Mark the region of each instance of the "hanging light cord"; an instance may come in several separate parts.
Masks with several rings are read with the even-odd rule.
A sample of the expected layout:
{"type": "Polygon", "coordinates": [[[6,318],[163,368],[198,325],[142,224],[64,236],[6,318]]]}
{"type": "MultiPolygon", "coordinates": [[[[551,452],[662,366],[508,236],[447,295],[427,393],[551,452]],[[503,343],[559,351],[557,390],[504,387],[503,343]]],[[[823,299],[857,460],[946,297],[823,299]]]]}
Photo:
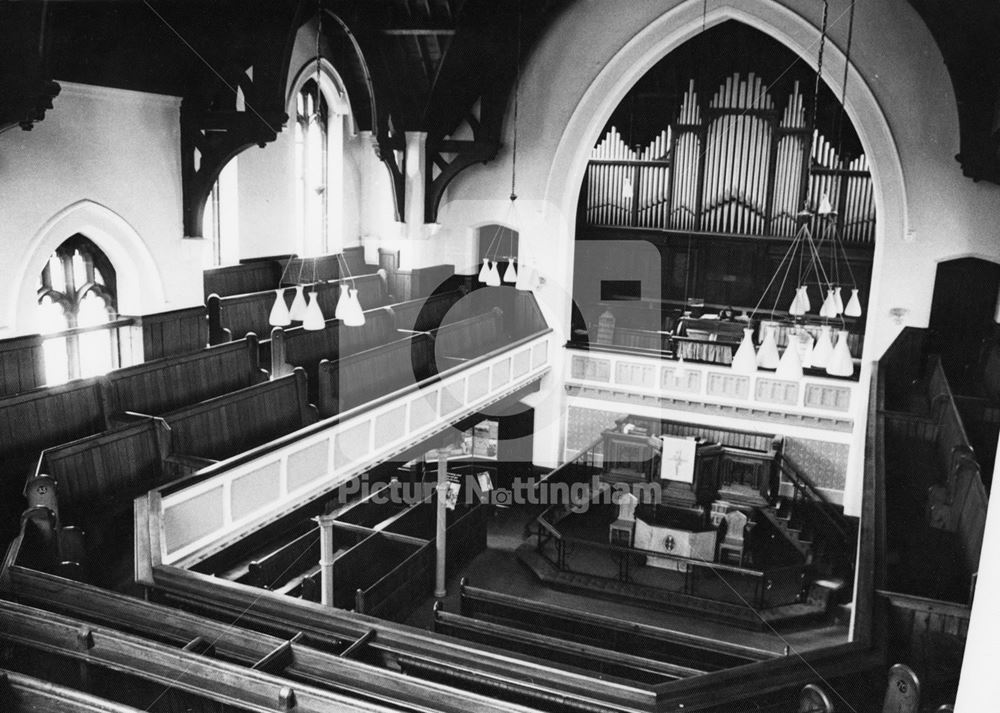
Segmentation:
{"type": "Polygon", "coordinates": [[[818,51],[818,59],[814,87],[812,109],[809,121],[807,140],[808,151],[806,158],[806,202],[803,208],[807,210],[811,190],[812,164],[816,123],[818,112],[818,98],[820,89],[825,45],[828,27],[829,1],[824,0],[820,41],[818,51]]]}
{"type": "Polygon", "coordinates": [[[519,94],[521,49],[521,5],[519,0],[517,10],[516,39],[515,70],[515,77],[513,103],[513,118],[512,154],[511,187],[510,199],[512,203],[516,200],[516,170],[518,127],[519,94]]]}

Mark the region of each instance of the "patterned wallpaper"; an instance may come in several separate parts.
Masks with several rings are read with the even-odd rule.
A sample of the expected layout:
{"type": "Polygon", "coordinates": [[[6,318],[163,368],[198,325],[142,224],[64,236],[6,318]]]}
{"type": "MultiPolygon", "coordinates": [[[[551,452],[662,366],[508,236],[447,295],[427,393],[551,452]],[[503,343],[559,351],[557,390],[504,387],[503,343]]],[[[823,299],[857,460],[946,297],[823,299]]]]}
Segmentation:
{"type": "Polygon", "coordinates": [[[817,440],[786,436],[784,442],[784,452],[817,487],[831,490],[844,491],[849,448],[848,444],[827,442],[817,440]]]}
{"type": "MultiPolygon", "coordinates": [[[[613,411],[599,410],[573,406],[569,406],[567,416],[567,427],[566,442],[564,458],[569,460],[599,437],[603,431],[614,426],[616,420],[628,415],[626,411],[613,411]]],[[[599,445],[598,452],[602,452],[603,448],[599,445]]]]}

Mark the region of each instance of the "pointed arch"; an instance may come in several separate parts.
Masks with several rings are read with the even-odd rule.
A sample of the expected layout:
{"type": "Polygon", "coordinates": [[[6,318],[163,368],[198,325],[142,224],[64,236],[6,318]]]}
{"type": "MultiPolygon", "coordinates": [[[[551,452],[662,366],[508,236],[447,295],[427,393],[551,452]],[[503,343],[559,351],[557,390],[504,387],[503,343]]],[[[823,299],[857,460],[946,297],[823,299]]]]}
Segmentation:
{"type": "Polygon", "coordinates": [[[36,289],[39,275],[51,254],[68,238],[76,234],[85,236],[98,246],[111,262],[117,273],[118,310],[122,314],[143,314],[161,310],[164,300],[163,279],[154,259],[139,233],[121,216],[105,206],[88,199],[84,199],[63,208],[42,225],[29,242],[25,252],[26,258],[20,263],[9,288],[9,323],[16,333],[29,333],[33,331],[37,304],[36,289]]]}

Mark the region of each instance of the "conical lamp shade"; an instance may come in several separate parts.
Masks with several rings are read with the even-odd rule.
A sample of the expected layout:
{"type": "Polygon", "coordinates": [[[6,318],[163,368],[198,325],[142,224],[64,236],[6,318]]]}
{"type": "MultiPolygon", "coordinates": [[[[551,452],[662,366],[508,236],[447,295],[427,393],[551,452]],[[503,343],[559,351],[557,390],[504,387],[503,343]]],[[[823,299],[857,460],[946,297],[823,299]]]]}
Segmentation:
{"type": "Polygon", "coordinates": [[[303,290],[303,285],[295,285],[295,294],[290,309],[290,317],[292,321],[303,321],[306,315],[307,305],[303,290]]]}
{"type": "Polygon", "coordinates": [[[812,351],[811,358],[811,366],[815,368],[826,368],[833,351],[833,346],[831,338],[831,328],[827,325],[822,325],[820,333],[816,340],[816,344],[812,351]]]}
{"type": "Polygon", "coordinates": [[[802,314],[808,313],[811,309],[811,303],[808,294],[808,288],[805,284],[798,288],[797,292],[799,295],[801,306],[802,314]]]}
{"type": "Polygon", "coordinates": [[[859,317],[862,313],[859,297],[859,292],[857,288],[854,288],[844,311],[844,315],[852,317],[859,317]]]}
{"type": "Polygon", "coordinates": [[[779,363],[779,354],[775,339],[773,327],[767,327],[762,341],[756,355],[756,363],[758,367],[770,369],[776,369],[779,363]]]}
{"type": "Polygon", "coordinates": [[[797,335],[792,335],[776,369],[775,376],[781,379],[796,380],[801,378],[803,374],[801,361],[797,345],[798,339],[797,335]]]}
{"type": "Polygon", "coordinates": [[[489,268],[489,260],[484,257],[482,266],[478,274],[478,280],[482,283],[486,283],[488,278],[489,268]]]}
{"type": "Polygon", "coordinates": [[[840,286],[834,288],[834,301],[835,315],[839,315],[843,314],[844,310],[844,304],[842,299],[841,290],[840,286]]]}
{"type": "Polygon", "coordinates": [[[731,368],[738,373],[750,374],[756,372],[757,368],[756,357],[753,344],[752,336],[753,330],[749,328],[744,328],[744,336],[738,348],[733,357],[731,368]]]}
{"type": "Polygon", "coordinates": [[[486,281],[486,285],[492,287],[499,287],[501,284],[501,278],[499,272],[498,267],[496,262],[491,261],[489,267],[486,281]]]}
{"type": "Polygon", "coordinates": [[[832,318],[836,316],[835,305],[835,301],[833,289],[828,289],[827,294],[820,309],[819,315],[824,318],[832,318]]]}
{"type": "Polygon", "coordinates": [[[794,316],[800,316],[805,313],[803,309],[801,295],[801,288],[797,288],[794,295],[788,310],[788,314],[794,316]]]}
{"type": "Polygon", "coordinates": [[[343,321],[346,326],[361,326],[365,324],[365,318],[363,310],[358,297],[358,290],[352,287],[349,291],[349,295],[348,306],[343,321]]]}
{"type": "Polygon", "coordinates": [[[335,318],[339,320],[343,321],[349,305],[348,285],[342,282],[339,286],[339,292],[338,301],[335,308],[335,318]]]}
{"type": "Polygon", "coordinates": [[[321,330],[325,328],[325,320],[316,298],[316,293],[312,290],[309,294],[308,302],[303,319],[303,329],[313,331],[321,330]]]}
{"type": "Polygon", "coordinates": [[[530,291],[533,289],[534,273],[534,269],[527,265],[528,264],[521,263],[517,272],[515,288],[520,291],[530,291]]]}
{"type": "Polygon", "coordinates": [[[822,194],[817,212],[820,215],[829,215],[834,211],[827,193],[822,194]]]}
{"type": "Polygon", "coordinates": [[[277,289],[275,300],[269,315],[269,324],[273,326],[287,326],[291,324],[291,320],[288,307],[285,301],[283,289],[277,289]]]}
{"type": "Polygon", "coordinates": [[[841,330],[838,334],[837,342],[833,349],[832,354],[826,367],[826,372],[833,376],[848,377],[853,375],[854,366],[848,346],[847,341],[847,330],[841,330]]]}
{"type": "Polygon", "coordinates": [[[518,277],[517,272],[515,268],[513,260],[510,260],[505,271],[503,275],[503,282],[508,283],[516,283],[518,277]]]}

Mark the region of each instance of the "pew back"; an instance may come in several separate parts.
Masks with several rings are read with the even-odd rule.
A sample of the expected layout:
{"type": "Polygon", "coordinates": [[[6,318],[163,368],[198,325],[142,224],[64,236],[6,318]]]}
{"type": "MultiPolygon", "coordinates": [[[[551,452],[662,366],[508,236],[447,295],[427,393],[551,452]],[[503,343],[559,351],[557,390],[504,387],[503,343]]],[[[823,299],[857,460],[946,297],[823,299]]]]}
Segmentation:
{"type": "MultiPolygon", "coordinates": [[[[244,337],[248,333],[253,332],[259,336],[270,334],[269,316],[276,297],[276,290],[263,291],[224,297],[212,295],[207,298],[210,344],[217,344],[244,337]]],[[[365,310],[385,305],[386,296],[384,279],[378,273],[355,278],[352,283],[358,291],[359,300],[365,310]]],[[[333,316],[339,295],[339,282],[324,282],[304,287],[305,294],[315,291],[317,301],[325,316],[333,316]]],[[[281,291],[287,305],[291,305],[295,292],[293,287],[285,287],[281,291]]]]}
{"type": "Polygon", "coordinates": [[[4,414],[0,421],[0,457],[36,453],[45,447],[100,432],[104,426],[100,392],[100,377],[72,381],[61,385],[36,389],[12,396],[0,398],[0,413],[4,414]]]}
{"type": "Polygon", "coordinates": [[[332,319],[326,320],[326,329],[313,331],[306,330],[301,327],[285,328],[276,327],[272,330],[270,350],[271,362],[271,374],[275,376],[290,373],[294,366],[302,366],[307,369],[323,359],[335,359],[385,343],[396,337],[394,313],[388,308],[379,308],[366,311],[366,323],[359,327],[346,327],[340,320],[332,319]]]}
{"type": "Polygon", "coordinates": [[[106,375],[103,385],[105,412],[109,419],[115,414],[129,411],[155,415],[243,388],[267,379],[267,374],[259,368],[257,338],[251,334],[245,338],[226,344],[209,347],[183,356],[149,361],[135,366],[113,371],[106,375]]]}
{"type": "Polygon", "coordinates": [[[494,307],[485,314],[477,315],[441,327],[433,332],[435,359],[439,371],[448,368],[450,360],[466,360],[481,356],[500,346],[504,336],[503,312],[498,307],[494,307]]]}
{"type": "Polygon", "coordinates": [[[319,364],[318,383],[318,406],[321,417],[326,418],[411,385],[428,376],[433,352],[433,344],[427,334],[415,334],[410,337],[404,338],[333,361],[323,359],[319,364]]]}
{"type": "Polygon", "coordinates": [[[145,361],[181,355],[200,350],[206,347],[209,343],[207,311],[203,305],[140,316],[143,341],[143,357],[145,361]]]}
{"type": "Polygon", "coordinates": [[[61,520],[65,523],[78,523],[80,518],[96,505],[115,504],[119,506],[130,501],[136,495],[160,484],[163,475],[162,458],[168,448],[169,434],[164,423],[158,419],[150,418],[129,427],[98,434],[47,449],[43,452],[39,470],[56,480],[61,520]]]}
{"type": "Polygon", "coordinates": [[[250,449],[315,422],[317,413],[307,400],[306,376],[302,370],[298,369],[292,374],[255,385],[163,415],[172,432],[172,453],[220,460],[250,449]]]}
{"type": "Polygon", "coordinates": [[[459,290],[455,290],[418,298],[402,302],[394,303],[391,307],[396,319],[396,328],[401,330],[428,331],[438,328],[449,311],[465,293],[459,290]]]}
{"type": "Polygon", "coordinates": [[[41,386],[45,383],[45,372],[42,339],[41,335],[27,335],[8,339],[0,340],[0,396],[17,394],[41,386]]]}
{"type": "Polygon", "coordinates": [[[239,264],[208,269],[203,272],[204,293],[206,297],[213,294],[223,297],[253,292],[276,289],[282,272],[282,262],[275,258],[251,260],[239,264]]]}

